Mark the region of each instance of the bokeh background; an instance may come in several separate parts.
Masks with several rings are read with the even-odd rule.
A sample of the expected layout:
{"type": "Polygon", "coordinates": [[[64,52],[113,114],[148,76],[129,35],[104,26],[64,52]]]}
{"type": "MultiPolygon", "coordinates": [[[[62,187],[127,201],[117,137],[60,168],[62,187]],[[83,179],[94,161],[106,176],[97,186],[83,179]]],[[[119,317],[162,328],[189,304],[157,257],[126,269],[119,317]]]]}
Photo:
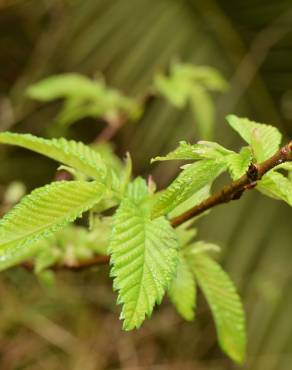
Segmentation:
{"type": "MultiPolygon", "coordinates": [[[[227,113],[233,113],[278,126],[287,138],[292,137],[292,4],[290,0],[0,0],[0,128],[46,136],[59,108],[58,103],[42,105],[31,101],[24,94],[26,87],[40,79],[56,73],[77,72],[93,77],[101,73],[110,85],[133,97],[144,96],[156,72],[167,69],[172,60],[216,67],[231,84],[227,93],[214,95],[216,110],[215,140],[234,149],[242,144],[223,119],[227,113]]],[[[213,322],[204,301],[200,296],[196,321],[185,324],[166,300],[138,332],[122,333],[107,267],[80,272],[58,272],[55,287],[45,286],[32,274],[20,267],[0,274],[0,370],[61,370],[144,369],[170,370],[237,369],[218,349],[213,322]]],[[[213,209],[210,216],[200,221],[199,235],[203,239],[217,243],[222,247],[221,262],[235,282],[242,297],[248,318],[248,357],[243,369],[256,370],[290,370],[292,366],[292,259],[291,210],[283,203],[270,200],[251,191],[239,201],[213,209]]],[[[178,169],[173,163],[149,167],[150,157],[169,152],[182,138],[193,142],[198,139],[198,133],[189,109],[177,110],[160,99],[154,99],[139,122],[125,126],[115,137],[116,152],[123,156],[129,150],[133,156],[135,174],[147,175],[151,173],[159,186],[164,186],[174,177],[178,169]]],[[[11,181],[22,181],[29,190],[53,180],[57,164],[27,151],[1,147],[0,178],[1,198],[11,181]]],[[[104,123],[91,119],[85,119],[73,125],[65,135],[89,142],[101,131],[104,123]]],[[[8,207],[2,199],[1,214],[8,207]]]]}

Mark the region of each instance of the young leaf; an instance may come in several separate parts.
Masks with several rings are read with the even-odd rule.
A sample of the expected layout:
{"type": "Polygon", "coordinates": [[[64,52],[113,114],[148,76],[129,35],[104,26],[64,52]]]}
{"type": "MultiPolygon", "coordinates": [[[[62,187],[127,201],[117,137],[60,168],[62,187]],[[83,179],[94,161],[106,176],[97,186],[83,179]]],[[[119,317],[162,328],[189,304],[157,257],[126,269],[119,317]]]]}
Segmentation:
{"type": "Polygon", "coordinates": [[[194,320],[195,315],[196,297],[196,284],[194,276],[183,255],[181,254],[179,258],[176,274],[172,281],[168,291],[168,295],[171,301],[174,305],[179,313],[185,320],[190,321],[194,320]]]}
{"type": "MultiPolygon", "coordinates": [[[[162,298],[172,279],[175,273],[178,255],[178,245],[175,233],[167,220],[162,217],[154,220],[150,220],[150,208],[146,196],[142,197],[137,197],[137,192],[132,189],[129,193],[123,200],[114,218],[114,222],[109,250],[112,265],[111,274],[114,278],[114,289],[119,291],[118,302],[123,304],[121,319],[124,319],[123,329],[128,330],[140,327],[146,316],[150,316],[153,310],[155,303],[160,303],[162,298]]],[[[144,190],[147,186],[144,182],[144,190]]],[[[139,186],[141,189],[141,181],[139,186]]]]}
{"type": "Polygon", "coordinates": [[[189,227],[192,226],[189,221],[175,228],[175,231],[177,235],[180,247],[182,248],[187,245],[192,241],[194,240],[194,239],[197,235],[197,229],[193,227],[189,227]]]}
{"type": "Polygon", "coordinates": [[[282,163],[276,166],[274,169],[282,169],[289,172],[292,171],[292,162],[284,162],[286,163],[282,163]]]}
{"type": "Polygon", "coordinates": [[[27,89],[27,95],[31,98],[42,101],[49,101],[61,98],[68,97],[93,96],[97,96],[102,94],[102,89],[100,85],[94,84],[91,80],[84,76],[78,74],[72,73],[57,75],[42,80],[34,84],[27,89]]]}
{"type": "Polygon", "coordinates": [[[34,271],[37,274],[39,274],[46,270],[50,267],[57,263],[60,257],[55,248],[53,248],[53,245],[48,243],[52,241],[50,240],[41,240],[43,243],[42,248],[41,250],[39,246],[39,252],[35,258],[34,271]]]}
{"type": "Polygon", "coordinates": [[[9,132],[0,133],[0,143],[15,145],[31,150],[74,168],[87,175],[98,180],[104,179],[106,175],[106,167],[102,160],[100,155],[89,147],[80,142],[76,142],[72,140],[69,141],[63,138],[50,140],[38,137],[28,134],[18,134],[9,132]]]}
{"type": "Polygon", "coordinates": [[[1,270],[14,265],[27,258],[33,254],[37,247],[36,241],[49,236],[68,223],[73,221],[83,213],[99,202],[103,195],[105,190],[104,186],[96,182],[66,181],[63,182],[59,181],[34,190],[30,195],[23,198],[21,202],[10,211],[0,222],[0,268],[1,270]]]}
{"type": "Polygon", "coordinates": [[[251,164],[252,158],[252,152],[250,147],[243,147],[240,152],[241,153],[235,153],[231,154],[226,158],[228,166],[228,168],[231,174],[232,180],[236,180],[246,173],[250,164],[251,164]]]}
{"type": "Polygon", "coordinates": [[[188,199],[181,203],[169,213],[169,218],[174,218],[185,212],[194,206],[198,204],[204,200],[210,195],[210,190],[211,186],[212,185],[208,184],[195,193],[190,197],[188,199]]]}
{"type": "Polygon", "coordinates": [[[206,141],[202,141],[197,144],[193,145],[189,144],[184,141],[179,142],[179,147],[165,156],[159,156],[152,159],[151,162],[152,163],[156,161],[179,160],[189,160],[212,159],[223,159],[224,156],[233,153],[216,143],[206,141]]]}
{"type": "Polygon", "coordinates": [[[246,118],[240,118],[234,115],[227,116],[227,120],[230,125],[246,142],[252,146],[256,160],[260,162],[272,156],[279,148],[282,139],[282,135],[277,128],[269,125],[257,123],[246,118]]]}
{"type": "Polygon", "coordinates": [[[182,108],[187,102],[187,101],[192,94],[192,89],[197,86],[202,87],[207,90],[218,91],[224,91],[227,87],[227,83],[217,70],[213,68],[204,66],[198,66],[187,64],[176,63],[171,66],[169,76],[161,74],[156,75],[154,82],[155,88],[175,106],[182,108]]]}
{"type": "Polygon", "coordinates": [[[62,124],[70,124],[84,117],[91,117],[95,118],[100,117],[106,119],[119,117],[120,114],[125,114],[131,119],[137,119],[141,114],[141,108],[136,101],[121,94],[116,90],[107,88],[103,81],[92,80],[84,76],[72,73],[68,73],[50,77],[38,82],[30,87],[27,91],[28,97],[42,101],[49,101],[62,98],[65,99],[63,109],[57,118],[57,121],[62,124]]]}
{"type": "Polygon", "coordinates": [[[282,174],[272,170],[265,174],[262,178],[257,184],[257,190],[258,190],[265,195],[275,199],[279,199],[284,201],[292,207],[292,182],[286,177],[282,174]]]}
{"type": "Polygon", "coordinates": [[[152,217],[156,217],[167,214],[195,193],[213,181],[220,175],[225,168],[225,162],[213,160],[203,160],[187,166],[183,171],[156,200],[153,206],[152,217]]]}
{"type": "Polygon", "coordinates": [[[195,254],[191,257],[191,262],[196,279],[206,298],[211,309],[215,321],[219,342],[223,350],[234,360],[240,363],[244,361],[246,346],[245,319],[244,311],[238,295],[232,282],[228,276],[216,262],[206,255],[202,254],[195,254]]]}
{"type": "Polygon", "coordinates": [[[228,89],[228,84],[221,74],[219,73],[217,69],[211,67],[205,66],[199,66],[185,65],[185,74],[190,73],[188,74],[192,75],[191,79],[192,78],[199,82],[208,89],[212,91],[224,91],[228,89]],[[190,69],[191,67],[192,71],[190,69]]]}

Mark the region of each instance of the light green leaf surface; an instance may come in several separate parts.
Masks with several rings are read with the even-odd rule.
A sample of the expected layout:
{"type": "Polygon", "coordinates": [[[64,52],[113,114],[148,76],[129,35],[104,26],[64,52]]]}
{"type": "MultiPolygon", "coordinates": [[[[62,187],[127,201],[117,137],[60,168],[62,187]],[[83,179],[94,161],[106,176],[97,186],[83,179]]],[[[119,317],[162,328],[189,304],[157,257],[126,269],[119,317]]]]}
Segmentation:
{"type": "Polygon", "coordinates": [[[232,153],[232,152],[219,145],[219,144],[207,141],[201,141],[197,144],[192,145],[184,141],[180,141],[178,148],[171,152],[165,156],[159,156],[152,159],[151,163],[156,161],[179,160],[189,160],[212,159],[223,159],[223,157],[232,153]]]}
{"type": "Polygon", "coordinates": [[[97,217],[93,219],[91,231],[84,227],[78,226],[73,224],[69,224],[65,227],[59,230],[48,238],[39,240],[35,246],[36,252],[33,258],[34,259],[35,271],[38,273],[48,268],[57,263],[64,264],[68,266],[73,265],[80,261],[92,258],[95,254],[106,254],[109,243],[109,239],[112,223],[111,217],[105,217],[101,218],[97,217]]]}
{"type": "Polygon", "coordinates": [[[228,166],[232,179],[235,180],[239,178],[246,173],[247,170],[252,161],[252,152],[250,147],[243,147],[240,152],[241,153],[235,153],[231,154],[226,158],[228,166]]]}
{"type": "Polygon", "coordinates": [[[265,195],[275,199],[279,199],[284,201],[292,207],[292,184],[291,180],[280,173],[272,170],[265,174],[262,178],[257,184],[257,190],[258,190],[265,195]]]}
{"type": "Polygon", "coordinates": [[[116,119],[122,113],[126,113],[130,119],[134,120],[140,117],[142,110],[138,103],[133,99],[127,97],[121,94],[115,89],[108,88],[102,80],[92,80],[82,75],[72,73],[62,74],[50,77],[40,81],[29,87],[26,94],[31,98],[42,101],[49,101],[62,98],[65,100],[62,110],[56,120],[62,124],[70,124],[84,117],[91,117],[95,118],[100,117],[106,119],[116,119]]]}
{"type": "Polygon", "coordinates": [[[203,138],[209,138],[212,136],[214,123],[214,104],[209,91],[224,91],[227,87],[227,83],[217,70],[211,67],[197,66],[190,64],[175,63],[171,66],[169,76],[161,74],[156,75],[154,81],[155,89],[177,108],[183,108],[190,102],[195,122],[198,126],[200,134],[203,138]]]}
{"type": "Polygon", "coordinates": [[[163,95],[171,104],[178,108],[183,108],[187,103],[189,95],[188,86],[184,84],[181,80],[174,78],[169,78],[161,74],[156,74],[154,81],[154,85],[157,91],[163,95]]]}
{"type": "Polygon", "coordinates": [[[99,202],[103,195],[105,190],[104,186],[96,182],[69,181],[65,182],[55,182],[35,190],[29,195],[23,198],[21,202],[12,209],[0,222],[0,268],[1,270],[14,265],[27,258],[33,254],[37,247],[36,241],[49,236],[69,223],[73,221],[83,213],[99,202]]]}
{"type": "Polygon", "coordinates": [[[200,203],[208,197],[209,198],[211,185],[209,184],[208,184],[195,193],[190,197],[188,199],[181,203],[174,209],[169,213],[169,217],[172,218],[176,217],[185,212],[196,205],[200,203]]]}
{"type": "Polygon", "coordinates": [[[66,165],[72,167],[89,176],[98,180],[104,179],[106,175],[106,167],[102,160],[100,155],[85,144],[71,140],[69,141],[63,138],[50,140],[28,134],[18,134],[9,132],[0,133],[0,143],[19,146],[33,151],[48,157],[66,165]]]}
{"type": "Polygon", "coordinates": [[[245,316],[240,299],[232,282],[229,277],[215,261],[206,255],[202,254],[194,254],[192,258],[191,262],[198,284],[202,290],[211,309],[214,319],[217,331],[218,338],[222,349],[235,361],[242,363],[245,357],[246,345],[245,316]]]}
{"type": "Polygon", "coordinates": [[[186,75],[188,73],[190,74],[190,78],[192,78],[196,81],[204,86],[208,89],[212,91],[224,91],[228,88],[228,84],[224,78],[223,77],[221,73],[219,73],[217,69],[207,66],[200,66],[186,65],[184,69],[186,75]]]}
{"type": "Polygon", "coordinates": [[[289,172],[292,171],[292,162],[287,162],[280,164],[275,167],[274,169],[282,169],[289,172]]]}
{"type": "Polygon", "coordinates": [[[208,139],[212,138],[212,134],[214,130],[214,126],[215,112],[214,104],[211,96],[209,92],[202,86],[197,85],[192,87],[190,100],[191,102],[191,106],[194,118],[194,122],[198,127],[199,132],[199,136],[204,139],[208,139]]]}
{"type": "Polygon", "coordinates": [[[213,160],[203,160],[187,166],[180,174],[160,196],[156,200],[153,206],[152,216],[157,217],[168,213],[194,194],[217,178],[225,169],[225,162],[213,160]]]}
{"type": "Polygon", "coordinates": [[[195,315],[196,297],[196,284],[194,276],[187,262],[181,253],[179,260],[175,276],[171,283],[170,287],[168,291],[168,295],[171,301],[174,305],[179,313],[185,320],[190,321],[194,320],[195,315]]]}
{"type": "Polygon", "coordinates": [[[69,73],[60,75],[52,76],[42,80],[34,84],[27,89],[27,95],[31,98],[43,101],[49,101],[61,98],[68,97],[93,96],[97,96],[102,94],[102,86],[97,83],[93,83],[90,79],[84,76],[77,74],[73,73],[69,73]]]}
{"type": "Polygon", "coordinates": [[[123,327],[125,330],[129,330],[140,327],[146,316],[150,316],[153,310],[155,303],[160,303],[175,273],[178,256],[178,242],[174,231],[167,220],[162,217],[154,220],[150,220],[150,209],[146,198],[142,199],[136,196],[132,189],[128,197],[124,198],[114,218],[114,223],[109,250],[112,265],[111,274],[114,278],[114,289],[119,291],[118,302],[123,305],[120,318],[124,320],[123,327]]]}
{"type": "Polygon", "coordinates": [[[227,116],[227,120],[230,125],[247,143],[251,145],[254,152],[255,159],[260,162],[272,156],[279,148],[282,139],[282,135],[277,128],[269,125],[258,123],[250,120],[246,118],[241,118],[234,115],[227,116]]]}

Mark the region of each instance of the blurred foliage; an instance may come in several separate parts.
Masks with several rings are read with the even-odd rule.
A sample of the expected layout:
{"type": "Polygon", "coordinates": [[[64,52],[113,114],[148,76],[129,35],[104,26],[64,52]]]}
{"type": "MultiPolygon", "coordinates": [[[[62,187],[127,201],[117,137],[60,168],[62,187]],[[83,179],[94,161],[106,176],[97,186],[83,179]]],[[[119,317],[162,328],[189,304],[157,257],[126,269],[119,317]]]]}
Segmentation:
{"type": "Polygon", "coordinates": [[[175,106],[179,108],[185,107],[189,101],[191,104],[192,110],[194,117],[194,121],[198,126],[201,139],[209,139],[213,137],[215,115],[213,103],[212,99],[207,91],[225,91],[228,85],[216,69],[208,67],[174,63],[171,67],[170,76],[168,77],[161,74],[155,75],[154,83],[157,90],[163,95],[175,106]]]}
{"type": "Polygon", "coordinates": [[[110,123],[118,120],[121,115],[125,115],[129,120],[138,118],[141,114],[141,109],[136,102],[121,95],[118,91],[114,90],[106,89],[104,83],[96,81],[91,81],[86,77],[76,74],[66,74],[64,75],[52,76],[29,87],[27,93],[30,98],[45,102],[58,99],[65,99],[64,105],[62,110],[56,118],[57,122],[62,125],[69,125],[76,121],[86,117],[99,118],[103,118],[110,123]]]}
{"type": "MultiPolygon", "coordinates": [[[[59,103],[40,105],[28,100],[24,93],[29,85],[48,76],[63,73],[84,73],[92,78],[100,71],[110,86],[121,90],[130,96],[144,96],[156,72],[164,72],[174,58],[198,65],[211,65],[221,71],[230,86],[224,95],[215,95],[215,137],[226,145],[233,146],[237,139],[227,133],[223,120],[224,115],[233,112],[277,125],[287,137],[292,135],[291,99],[292,81],[291,69],[292,13],[290,0],[271,1],[251,0],[201,0],[130,0],[126,1],[38,0],[1,0],[0,8],[0,128],[46,135],[60,108],[59,103]]],[[[107,278],[96,280],[96,270],[77,273],[59,272],[55,289],[44,289],[30,273],[19,268],[2,275],[0,287],[2,299],[1,310],[1,369],[127,369],[131,368],[186,369],[231,369],[235,368],[219,353],[215,343],[215,332],[207,310],[200,304],[195,325],[183,324],[167,303],[141,331],[127,335],[121,333],[107,278]]],[[[247,310],[249,346],[247,363],[243,368],[251,370],[291,370],[292,323],[289,319],[292,306],[291,293],[291,213],[287,207],[251,193],[235,205],[223,206],[210,214],[208,221],[200,220],[200,234],[205,240],[218,242],[223,248],[222,263],[236,281],[247,310]]],[[[159,99],[149,103],[149,108],[139,124],[127,126],[115,136],[116,152],[122,156],[128,151],[133,153],[135,173],[144,174],[151,157],[164,154],[175,148],[179,140],[195,141],[198,137],[189,109],[179,111],[159,99]]],[[[56,166],[50,161],[22,150],[1,148],[0,187],[2,200],[8,183],[16,179],[23,182],[31,189],[54,178],[56,166]]],[[[104,127],[105,121],[94,126],[92,120],[84,119],[68,129],[67,136],[92,142],[104,127]]],[[[172,179],[178,168],[170,165],[153,167],[152,175],[160,187],[172,179]]]]}

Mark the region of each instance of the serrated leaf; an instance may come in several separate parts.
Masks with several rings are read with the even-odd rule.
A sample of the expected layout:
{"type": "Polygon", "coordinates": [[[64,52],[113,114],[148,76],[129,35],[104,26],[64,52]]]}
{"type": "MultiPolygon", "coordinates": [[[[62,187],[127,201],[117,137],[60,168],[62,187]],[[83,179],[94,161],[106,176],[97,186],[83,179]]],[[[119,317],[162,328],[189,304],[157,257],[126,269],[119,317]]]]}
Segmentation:
{"type": "Polygon", "coordinates": [[[243,147],[240,152],[241,153],[235,153],[231,154],[226,158],[228,166],[228,168],[231,174],[232,179],[235,180],[239,178],[245,174],[248,169],[248,168],[252,161],[252,152],[250,147],[243,147]]]}
{"type": "Polygon", "coordinates": [[[145,180],[141,177],[137,177],[133,182],[129,183],[127,187],[126,196],[130,199],[136,204],[139,205],[147,199],[149,194],[147,185],[145,180]]]}
{"type": "Polygon", "coordinates": [[[153,207],[152,215],[154,218],[168,213],[205,186],[215,180],[224,170],[226,166],[225,162],[213,160],[203,160],[193,164],[189,165],[180,174],[160,196],[155,201],[153,207]]]}
{"type": "Polygon", "coordinates": [[[140,327],[146,316],[150,316],[153,310],[155,303],[160,303],[163,296],[168,287],[175,272],[178,255],[178,245],[175,233],[167,220],[162,217],[152,220],[150,218],[150,208],[146,197],[145,202],[141,202],[141,197],[136,204],[136,196],[132,197],[135,192],[129,194],[129,196],[124,198],[114,218],[114,222],[109,250],[112,265],[111,274],[114,278],[114,289],[119,291],[118,299],[118,303],[123,304],[121,317],[124,321],[123,328],[127,330],[140,327]]]}
{"type": "Polygon", "coordinates": [[[202,254],[197,254],[192,257],[191,263],[193,267],[193,271],[196,277],[198,284],[202,290],[211,309],[214,319],[221,348],[235,361],[242,363],[245,357],[246,345],[245,316],[240,299],[232,282],[227,274],[222,269],[219,264],[206,255],[202,254]]]}
{"type": "Polygon", "coordinates": [[[229,124],[246,142],[252,146],[256,160],[260,162],[272,156],[279,148],[282,139],[282,135],[277,128],[269,125],[258,123],[250,120],[246,118],[241,118],[234,115],[227,116],[227,120],[229,124]],[[255,132],[257,139],[255,148],[253,145],[255,145],[255,132]]]}
{"type": "Polygon", "coordinates": [[[100,155],[85,144],[71,140],[69,141],[63,138],[59,139],[52,139],[50,140],[34,136],[30,134],[18,134],[9,132],[0,133],[0,143],[20,146],[46,156],[59,162],[74,168],[83,173],[93,178],[100,180],[105,178],[106,174],[106,167],[102,160],[100,155]]]}
{"type": "Polygon", "coordinates": [[[37,247],[37,241],[50,235],[74,220],[87,210],[91,208],[101,200],[105,190],[104,186],[96,182],[69,181],[65,182],[59,181],[34,190],[30,195],[23,198],[21,202],[12,209],[0,222],[0,268],[1,270],[14,265],[26,259],[34,253],[37,247]]]}
{"type": "Polygon", "coordinates": [[[190,160],[211,159],[223,159],[224,155],[228,155],[232,152],[219,145],[219,144],[206,141],[201,141],[197,144],[192,145],[184,141],[180,141],[178,148],[171,152],[165,156],[159,156],[152,159],[151,162],[152,163],[156,161],[179,160],[190,160]]]}
{"type": "Polygon", "coordinates": [[[265,195],[275,199],[279,199],[284,201],[292,207],[292,184],[291,180],[286,177],[282,174],[272,170],[265,174],[259,182],[258,180],[256,188],[265,195]]]}
{"type": "Polygon", "coordinates": [[[194,320],[195,315],[196,297],[196,284],[193,273],[190,268],[183,255],[181,253],[179,259],[175,276],[171,283],[168,291],[168,295],[171,301],[174,305],[179,313],[185,320],[190,321],[194,320]]]}

